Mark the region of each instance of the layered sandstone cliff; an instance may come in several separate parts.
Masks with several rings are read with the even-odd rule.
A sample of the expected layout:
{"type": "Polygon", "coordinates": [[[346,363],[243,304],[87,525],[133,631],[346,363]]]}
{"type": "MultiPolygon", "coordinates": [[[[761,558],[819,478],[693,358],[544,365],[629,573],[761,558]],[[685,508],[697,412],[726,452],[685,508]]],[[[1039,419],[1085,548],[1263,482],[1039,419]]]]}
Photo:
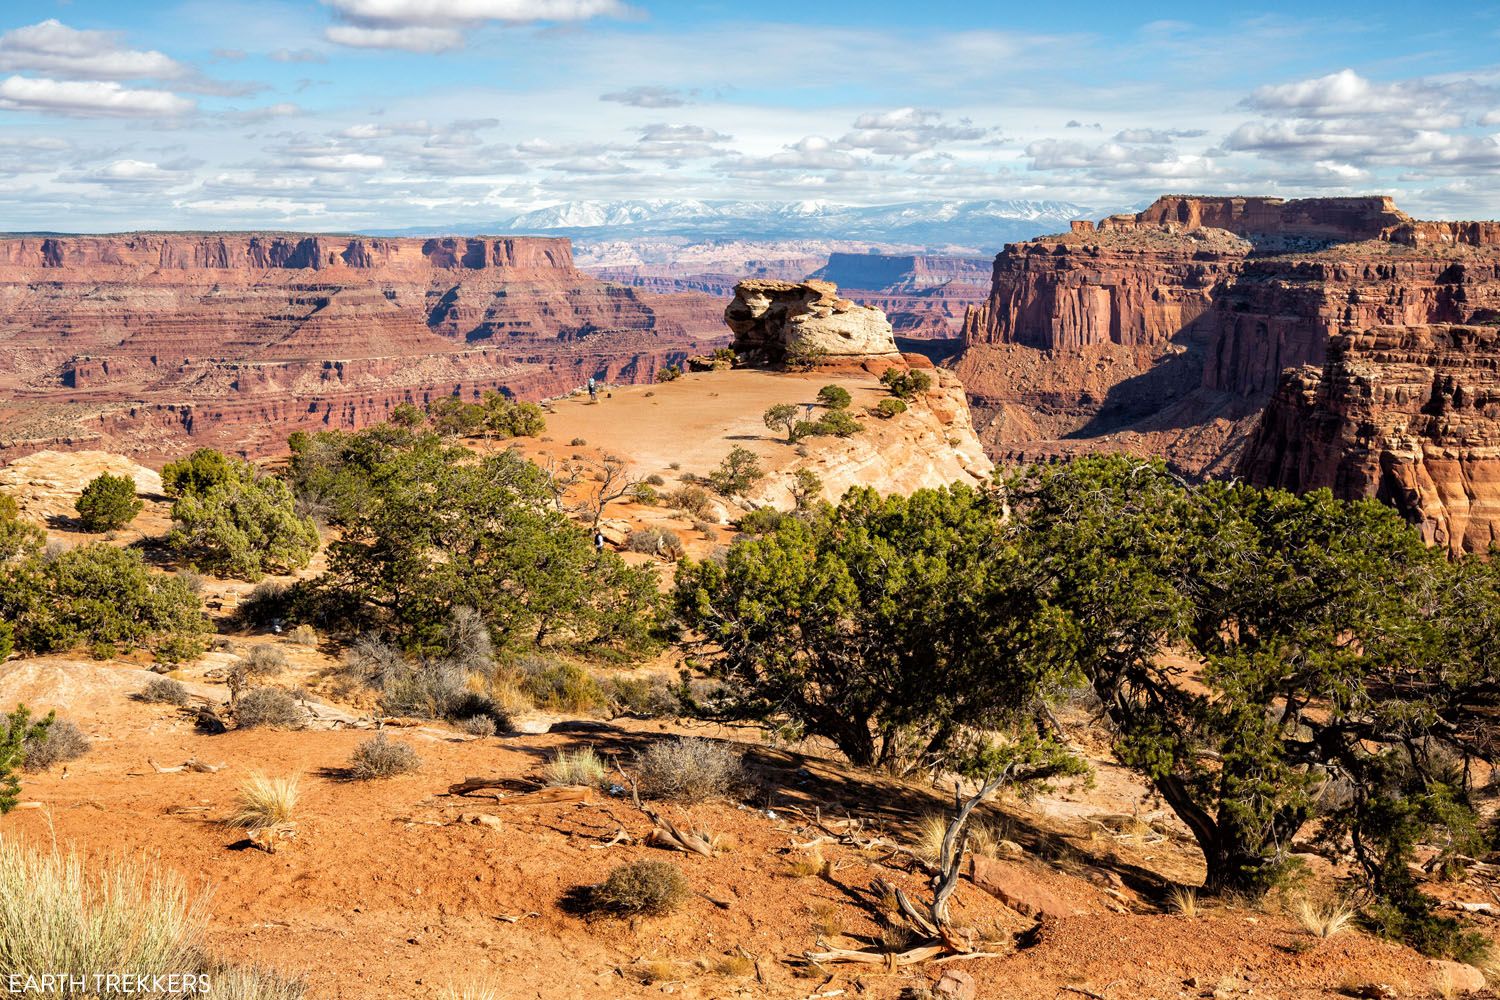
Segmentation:
{"type": "Polygon", "coordinates": [[[792,357],[840,359],[857,358],[879,358],[900,359],[890,323],[879,309],[859,305],[839,295],[836,286],[824,281],[789,282],[754,278],[736,284],[735,297],[724,310],[724,320],[733,335],[732,347],[753,364],[779,364],[792,357]]]}
{"type": "Polygon", "coordinates": [[[1137,215],[1075,225],[1072,232],[1006,247],[995,261],[990,298],[965,316],[965,352],[957,367],[971,395],[977,424],[991,454],[1001,461],[1037,460],[1101,449],[1160,455],[1190,475],[1232,474],[1284,369],[1323,365],[1335,338],[1375,327],[1486,322],[1500,316],[1500,225],[1488,223],[1429,223],[1410,219],[1387,198],[1322,199],[1196,198],[1170,196],[1137,215]]]}
{"type": "Polygon", "coordinates": [[[1247,480],[1298,490],[1328,488],[1344,499],[1374,497],[1391,504],[1431,542],[1454,551],[1483,551],[1500,542],[1500,327],[1438,326],[1383,326],[1333,337],[1325,364],[1288,371],[1264,414],[1239,468],[1247,480]]]}
{"type": "Polygon", "coordinates": [[[604,283],[575,269],[568,240],[536,238],[393,239],[245,233],[241,234],[134,234],[104,237],[26,237],[0,242],[0,455],[92,442],[157,459],[181,450],[183,437],[255,453],[276,449],[291,429],[358,426],[383,419],[393,405],[455,393],[470,397],[491,389],[528,399],[564,392],[592,377],[614,382],[648,381],[654,370],[721,342],[720,305],[706,294],[664,296],[604,283]]]}

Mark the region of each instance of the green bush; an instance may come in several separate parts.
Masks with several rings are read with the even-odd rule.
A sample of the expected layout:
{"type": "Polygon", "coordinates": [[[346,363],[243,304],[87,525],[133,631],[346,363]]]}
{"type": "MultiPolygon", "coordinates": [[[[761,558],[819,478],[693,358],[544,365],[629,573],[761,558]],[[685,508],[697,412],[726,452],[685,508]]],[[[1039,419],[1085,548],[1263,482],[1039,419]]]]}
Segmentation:
{"type": "Polygon", "coordinates": [[[676,911],[691,896],[691,889],[681,871],[670,863],[654,860],[640,860],[615,867],[602,885],[594,887],[591,897],[594,910],[618,916],[663,915],[676,911]]]}
{"type": "Polygon", "coordinates": [[[0,717],[0,815],[7,813],[18,804],[20,787],[18,775],[25,762],[27,746],[45,738],[48,730],[57,721],[54,713],[38,722],[33,722],[29,709],[24,705],[18,705],[13,711],[0,717]]]}
{"type": "Polygon", "coordinates": [[[202,448],[182,459],[167,463],[160,472],[164,490],[172,498],[205,494],[214,487],[228,485],[254,477],[254,467],[246,461],[231,458],[214,449],[202,448]]]}
{"type": "Polygon", "coordinates": [[[0,568],[40,553],[45,545],[46,537],[43,529],[20,519],[18,505],[9,495],[0,494],[0,568]]]}
{"type": "Polygon", "coordinates": [[[680,378],[683,372],[680,366],[669,365],[657,370],[654,377],[654,381],[659,382],[669,382],[680,378]]]}
{"type": "Polygon", "coordinates": [[[144,504],[136,496],[135,482],[128,476],[115,476],[105,473],[90,481],[82,492],[75,505],[83,527],[88,532],[99,533],[117,530],[128,524],[143,508],[144,504]]]}
{"type": "Polygon", "coordinates": [[[172,508],[173,527],[167,543],[183,556],[211,572],[253,581],[269,573],[288,573],[306,566],[318,549],[319,537],[311,518],[297,514],[294,495],[281,479],[255,477],[252,469],[245,477],[212,485],[205,490],[185,493],[177,499],[172,508]]]}
{"type": "Polygon", "coordinates": [[[634,484],[630,491],[632,498],[637,502],[645,506],[656,506],[660,501],[660,495],[654,487],[644,482],[634,484]]]}
{"type": "Polygon", "coordinates": [[[835,385],[826,385],[820,389],[817,395],[818,402],[829,409],[840,410],[850,407],[852,400],[851,394],[845,388],[835,385]]]}
{"type": "Polygon", "coordinates": [[[795,441],[794,434],[803,408],[791,403],[774,404],[763,412],[763,422],[767,428],[773,430],[784,429],[789,443],[795,441]]]}
{"type": "Polygon", "coordinates": [[[765,474],[756,455],[744,447],[736,446],[725,457],[718,468],[708,475],[708,480],[713,489],[721,495],[727,497],[745,494],[764,478],[765,474]]]}
{"type": "Polygon", "coordinates": [[[683,706],[680,698],[673,686],[662,677],[628,677],[614,676],[606,679],[603,687],[611,706],[617,712],[648,718],[675,717],[683,714],[683,706]]]}
{"type": "Polygon", "coordinates": [[[780,524],[784,514],[772,507],[764,507],[749,511],[736,522],[736,529],[747,534],[764,534],[775,530],[780,524]]]}
{"type": "Polygon", "coordinates": [[[36,553],[0,575],[0,619],[12,624],[16,648],[29,653],[60,652],[85,646],[106,655],[145,647],[165,664],[190,659],[203,652],[210,629],[199,599],[182,580],[148,570],[139,551],[95,543],[52,554],[36,553]]]}
{"type": "Polygon", "coordinates": [[[799,341],[787,349],[783,358],[784,367],[792,371],[810,371],[827,358],[827,351],[805,341],[799,341]]]}
{"type": "Polygon", "coordinates": [[[889,419],[908,410],[907,404],[901,399],[892,397],[881,400],[875,408],[875,414],[883,419],[889,419]]]}
{"type": "Polygon", "coordinates": [[[909,399],[930,389],[932,385],[932,378],[927,372],[919,370],[900,370],[896,368],[888,368],[881,376],[880,380],[894,396],[904,399],[909,399]]]}
{"type": "Polygon", "coordinates": [[[792,439],[798,441],[815,436],[829,436],[848,437],[863,430],[863,425],[844,409],[826,411],[822,417],[815,421],[799,421],[793,430],[792,439]]]}

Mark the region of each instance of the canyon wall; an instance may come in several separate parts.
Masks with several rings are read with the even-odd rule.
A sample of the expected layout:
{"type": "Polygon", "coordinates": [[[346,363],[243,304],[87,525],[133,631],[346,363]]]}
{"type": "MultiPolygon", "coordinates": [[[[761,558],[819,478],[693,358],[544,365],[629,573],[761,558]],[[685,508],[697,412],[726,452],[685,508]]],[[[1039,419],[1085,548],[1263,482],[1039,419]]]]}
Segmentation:
{"type": "Polygon", "coordinates": [[[397,239],[244,233],[12,238],[0,244],[0,457],[51,447],[105,446],[158,460],[201,442],[256,454],[278,449],[291,429],[350,428],[381,420],[395,404],[498,390],[523,399],[568,392],[592,376],[608,382],[648,381],[655,369],[722,343],[721,305],[708,294],[663,295],[608,284],[577,270],[566,238],[397,239]]]}
{"type": "MultiPolygon", "coordinates": [[[[1189,476],[1231,475],[1242,469],[1254,482],[1302,488],[1311,481],[1272,455],[1292,437],[1262,425],[1262,412],[1276,394],[1278,409],[1308,397],[1296,386],[1277,390],[1284,371],[1332,364],[1332,345],[1364,331],[1500,321],[1500,224],[1413,221],[1386,198],[1309,199],[1165,197],[1138,214],[1075,224],[1071,232],[1008,246],[995,260],[989,298],[964,316],[964,352],[956,367],[970,394],[981,435],[996,461],[1016,463],[1105,450],[1160,456],[1189,476]]],[[[1448,512],[1448,498],[1465,511],[1475,503],[1459,500],[1452,484],[1423,492],[1401,509],[1432,537],[1470,547],[1483,543],[1496,518],[1479,499],[1479,515],[1448,512]]],[[[1348,465],[1324,454],[1318,468],[1345,468],[1342,495],[1386,495],[1369,463],[1348,465]]],[[[1460,358],[1480,341],[1465,340],[1448,354],[1460,358]]],[[[1265,421],[1296,422],[1289,411],[1265,421]]],[[[1344,411],[1329,400],[1331,420],[1344,411]]]]}
{"type": "Polygon", "coordinates": [[[1455,551],[1485,551],[1500,541],[1500,330],[1493,326],[1382,326],[1332,337],[1326,362],[1286,373],[1244,454],[1239,471],[1252,482],[1273,484],[1300,491],[1327,487],[1343,499],[1373,497],[1392,505],[1432,543],[1455,551]]]}

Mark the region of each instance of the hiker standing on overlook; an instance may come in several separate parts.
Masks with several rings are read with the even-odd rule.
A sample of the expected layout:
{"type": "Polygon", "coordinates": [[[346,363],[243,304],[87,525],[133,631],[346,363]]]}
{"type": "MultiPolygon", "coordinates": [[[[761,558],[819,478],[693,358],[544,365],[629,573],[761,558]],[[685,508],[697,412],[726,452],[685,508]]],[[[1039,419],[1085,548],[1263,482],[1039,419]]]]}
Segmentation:
{"type": "Polygon", "coordinates": [[[587,385],[588,393],[591,401],[597,401],[597,386],[596,379],[591,376],[588,380],[587,385]]]}

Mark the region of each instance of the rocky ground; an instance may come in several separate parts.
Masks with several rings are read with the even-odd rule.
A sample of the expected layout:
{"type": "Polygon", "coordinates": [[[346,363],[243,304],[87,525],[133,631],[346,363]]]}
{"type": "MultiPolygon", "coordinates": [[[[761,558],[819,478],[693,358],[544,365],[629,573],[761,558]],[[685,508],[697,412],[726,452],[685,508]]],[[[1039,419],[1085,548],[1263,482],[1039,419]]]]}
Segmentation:
{"type": "MultiPolygon", "coordinates": [[[[249,585],[206,579],[204,594],[221,632],[215,650],[175,673],[200,700],[225,702],[224,667],[256,645],[279,646],[289,663],[278,684],[303,687],[324,721],[303,732],[253,730],[204,735],[182,711],[133,698],[154,676],[143,662],[56,656],[13,660],[0,666],[0,708],[20,702],[65,713],[93,738],[89,755],[25,783],[25,807],[0,820],[0,837],[79,850],[96,859],[139,851],[201,883],[212,913],[208,945],[216,954],[306,977],[316,998],[426,998],[486,986],[498,997],[876,998],[937,986],[953,997],[1278,998],[1452,996],[1477,983],[1475,969],[1443,966],[1358,930],[1318,939],[1288,914],[1293,894],[1251,906],[1206,901],[1192,914],[1170,905],[1170,889],[1202,880],[1200,857],[1189,837],[1134,776],[1115,765],[1081,705],[1064,716],[1095,773],[1029,802],[1006,797],[984,811],[1002,839],[961,880],[952,904],[956,921],[996,940],[995,956],[946,966],[807,965],[807,950],[866,947],[880,935],[882,904],[868,887],[879,877],[923,898],[927,875],[902,852],[825,840],[825,828],[910,846],[924,816],[943,810],[952,788],[851,770],[819,743],[779,744],[757,728],[635,717],[523,715],[515,733],[477,739],[436,723],[389,728],[424,759],[418,772],[378,782],[350,782],[345,769],[354,746],[371,736],[370,699],[337,683],[338,648],[232,627],[228,616],[249,585]],[[676,733],[725,741],[745,753],[752,780],[733,798],[663,811],[674,821],[715,835],[715,857],[673,852],[644,843],[652,824],[616,788],[561,802],[539,793],[550,754],[587,745],[626,769],[649,742],[676,733]],[[569,891],[601,881],[614,865],[641,858],[668,860],[682,868],[696,894],[673,916],[622,920],[578,917],[565,903],[569,891]],[[296,836],[268,854],[225,825],[239,784],[252,774],[301,775],[296,836]],[[470,776],[497,783],[472,795],[450,789],[470,776]],[[177,770],[192,759],[217,771],[177,770]]],[[[946,412],[946,383],[926,402],[851,439],[811,438],[803,454],[762,425],[759,413],[774,402],[811,402],[819,386],[835,380],[851,388],[856,413],[880,396],[869,374],[778,376],[739,371],[691,374],[676,382],[554,402],[544,437],[517,443],[541,462],[619,454],[636,475],[706,474],[735,443],[756,451],[776,482],[801,463],[817,469],[835,493],[846,476],[884,490],[908,490],[986,471],[965,417],[946,412]],[[942,464],[972,451],[973,467],[942,464]]],[[[169,521],[154,473],[107,454],[30,456],[0,471],[0,486],[66,545],[83,539],[69,519],[72,500],[91,476],[106,469],[135,475],[148,507],[115,545],[159,538],[169,521]]],[[[729,540],[729,527],[694,523],[659,507],[619,502],[605,513],[616,535],[646,523],[674,526],[699,554],[729,540]]],[[[1309,854],[1310,893],[1328,888],[1329,863],[1309,854]]],[[[1442,894],[1475,902],[1489,898],[1477,887],[1442,886],[1442,894]]],[[[674,672],[681,664],[667,655],[635,670],[674,672]]]]}

